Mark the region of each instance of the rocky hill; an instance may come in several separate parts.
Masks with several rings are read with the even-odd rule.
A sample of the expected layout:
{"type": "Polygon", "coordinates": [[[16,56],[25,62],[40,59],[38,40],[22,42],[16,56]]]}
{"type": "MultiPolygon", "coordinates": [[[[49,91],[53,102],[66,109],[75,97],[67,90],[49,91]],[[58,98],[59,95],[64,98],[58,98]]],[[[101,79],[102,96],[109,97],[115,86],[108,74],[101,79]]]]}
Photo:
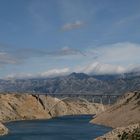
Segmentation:
{"type": "Polygon", "coordinates": [[[34,92],[41,93],[81,93],[110,94],[121,94],[125,92],[137,90],[140,90],[140,74],[138,73],[131,73],[120,75],[95,75],[93,76],[82,73],[73,73],[67,76],[63,76],[54,78],[44,78],[24,79],[14,79],[4,80],[0,80],[0,91],[2,92],[6,91],[7,92],[27,92],[36,93],[34,92]]]}
{"type": "Polygon", "coordinates": [[[97,117],[93,119],[92,122],[95,123],[101,124],[113,127],[117,127],[126,126],[140,122],[140,92],[136,92],[132,93],[128,93],[123,96],[117,103],[113,105],[108,109],[104,112],[96,116],[97,117]]]}
{"type": "Polygon", "coordinates": [[[13,94],[0,94],[0,121],[23,120],[21,119],[42,119],[49,118],[57,116],[65,115],[78,114],[94,114],[104,110],[103,106],[99,104],[94,104],[83,101],[77,100],[78,101],[73,101],[69,100],[61,101],[58,99],[43,95],[40,96],[38,100],[35,95],[31,95],[23,94],[25,95],[13,94]]]}
{"type": "Polygon", "coordinates": [[[123,96],[118,102],[110,107],[105,111],[97,115],[96,116],[91,122],[94,123],[100,124],[113,127],[115,128],[114,130],[96,139],[99,140],[111,139],[118,140],[124,140],[128,139],[133,140],[134,139],[140,138],[140,92],[134,92],[132,93],[128,93],[123,96]]]}
{"type": "Polygon", "coordinates": [[[134,125],[130,125],[125,127],[119,127],[104,135],[100,137],[96,138],[96,140],[139,140],[140,138],[140,124],[132,124],[134,125]]]}
{"type": "MultiPolygon", "coordinates": [[[[60,101],[59,99],[50,97],[51,96],[40,95],[40,97],[38,99],[35,95],[19,94],[0,94],[0,122],[10,121],[17,120],[21,120],[40,119],[48,119],[53,117],[65,115],[84,114],[96,114],[104,110],[104,106],[99,104],[94,104],[83,101],[77,100],[73,100],[75,101],[70,100],[60,101]]],[[[2,124],[0,123],[0,135],[4,135],[8,133],[8,129],[2,124]]]]}

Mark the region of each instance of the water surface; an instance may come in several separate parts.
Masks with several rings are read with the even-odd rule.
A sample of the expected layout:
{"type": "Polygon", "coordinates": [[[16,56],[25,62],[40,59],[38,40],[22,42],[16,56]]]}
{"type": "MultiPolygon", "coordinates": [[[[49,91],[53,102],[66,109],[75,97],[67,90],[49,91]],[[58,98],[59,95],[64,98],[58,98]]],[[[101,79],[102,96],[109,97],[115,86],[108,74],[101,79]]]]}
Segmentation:
{"type": "Polygon", "coordinates": [[[77,116],[68,116],[58,117],[53,119],[47,120],[41,120],[23,121],[11,122],[6,124],[7,127],[9,128],[10,132],[8,135],[1,137],[0,136],[0,140],[92,140],[97,137],[104,134],[112,129],[110,128],[99,125],[91,124],[88,122],[92,119],[92,115],[79,115],[77,116]]]}

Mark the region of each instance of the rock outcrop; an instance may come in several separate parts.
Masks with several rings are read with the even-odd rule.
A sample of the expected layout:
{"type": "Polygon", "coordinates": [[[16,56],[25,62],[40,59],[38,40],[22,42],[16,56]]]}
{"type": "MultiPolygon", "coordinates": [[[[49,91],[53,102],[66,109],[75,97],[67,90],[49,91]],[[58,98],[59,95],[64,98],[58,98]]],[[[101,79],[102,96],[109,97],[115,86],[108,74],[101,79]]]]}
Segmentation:
{"type": "MultiPolygon", "coordinates": [[[[62,101],[56,98],[53,98],[49,96],[41,95],[40,94],[39,99],[36,95],[20,94],[0,94],[0,121],[9,121],[18,120],[43,119],[47,119],[53,117],[65,115],[80,114],[93,114],[98,113],[104,110],[104,106],[99,104],[93,104],[88,102],[77,100],[73,101],[68,100],[62,101]]],[[[8,129],[3,125],[0,122],[0,135],[3,135],[8,133],[8,129]]]]}
{"type": "Polygon", "coordinates": [[[103,105],[90,103],[88,102],[77,100],[74,101],[70,100],[66,100],[62,101],[56,98],[53,98],[49,96],[41,95],[40,95],[38,99],[37,96],[33,95],[23,94],[22,95],[18,94],[0,94],[0,121],[23,120],[21,119],[45,119],[58,116],[76,114],[95,114],[99,112],[103,111],[104,108],[103,105]]]}
{"type": "Polygon", "coordinates": [[[139,123],[140,121],[140,92],[135,92],[133,93],[128,93],[123,96],[119,101],[104,112],[97,115],[96,116],[91,122],[108,126],[114,127],[114,128],[118,127],[122,127],[137,123],[139,123]]]}
{"type": "Polygon", "coordinates": [[[140,138],[140,124],[133,124],[135,125],[130,125],[126,127],[119,127],[115,129],[114,129],[110,132],[100,137],[96,138],[96,140],[139,140],[140,138]]]}
{"type": "Polygon", "coordinates": [[[22,95],[12,94],[8,94],[4,95],[0,94],[0,120],[3,121],[19,120],[26,119],[37,119],[46,118],[50,118],[50,115],[44,110],[42,105],[38,102],[36,98],[31,95],[22,95]]]}
{"type": "Polygon", "coordinates": [[[1,122],[0,125],[0,136],[8,134],[8,130],[1,122]]]}
{"type": "Polygon", "coordinates": [[[128,93],[123,96],[118,102],[110,107],[105,111],[97,115],[96,116],[96,117],[90,122],[100,124],[113,127],[115,128],[110,132],[96,139],[97,140],[120,140],[131,139],[129,140],[138,139],[136,138],[140,139],[140,92],[134,92],[132,93],[128,93]]]}

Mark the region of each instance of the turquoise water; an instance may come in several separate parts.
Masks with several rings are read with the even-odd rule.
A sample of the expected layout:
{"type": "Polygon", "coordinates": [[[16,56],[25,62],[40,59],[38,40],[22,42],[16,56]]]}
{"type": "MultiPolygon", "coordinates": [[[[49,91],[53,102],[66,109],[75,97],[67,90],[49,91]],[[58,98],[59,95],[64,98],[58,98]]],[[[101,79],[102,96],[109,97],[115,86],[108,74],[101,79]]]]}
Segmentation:
{"type": "Polygon", "coordinates": [[[110,128],[99,125],[91,124],[88,122],[92,119],[92,115],[80,115],[76,116],[68,116],[58,117],[53,119],[47,120],[41,120],[23,121],[11,122],[6,124],[7,127],[9,128],[10,132],[7,136],[0,137],[0,140],[92,140],[97,137],[104,134],[112,129],[110,128]]]}

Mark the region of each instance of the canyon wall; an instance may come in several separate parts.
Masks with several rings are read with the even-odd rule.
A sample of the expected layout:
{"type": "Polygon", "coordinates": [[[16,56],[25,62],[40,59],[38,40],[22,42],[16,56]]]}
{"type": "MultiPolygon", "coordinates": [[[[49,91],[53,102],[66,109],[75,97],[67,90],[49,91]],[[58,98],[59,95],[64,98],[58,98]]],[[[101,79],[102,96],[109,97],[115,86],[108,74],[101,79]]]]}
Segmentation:
{"type": "MultiPolygon", "coordinates": [[[[22,120],[41,119],[47,119],[58,116],[67,115],[86,114],[96,114],[104,110],[104,106],[100,104],[92,103],[87,102],[83,100],[69,100],[67,99],[62,101],[59,99],[44,95],[40,95],[38,99],[36,95],[20,94],[0,94],[0,122],[4,122],[16,120],[22,120]]],[[[7,134],[7,130],[1,123],[0,128],[0,135],[7,134]]]]}

